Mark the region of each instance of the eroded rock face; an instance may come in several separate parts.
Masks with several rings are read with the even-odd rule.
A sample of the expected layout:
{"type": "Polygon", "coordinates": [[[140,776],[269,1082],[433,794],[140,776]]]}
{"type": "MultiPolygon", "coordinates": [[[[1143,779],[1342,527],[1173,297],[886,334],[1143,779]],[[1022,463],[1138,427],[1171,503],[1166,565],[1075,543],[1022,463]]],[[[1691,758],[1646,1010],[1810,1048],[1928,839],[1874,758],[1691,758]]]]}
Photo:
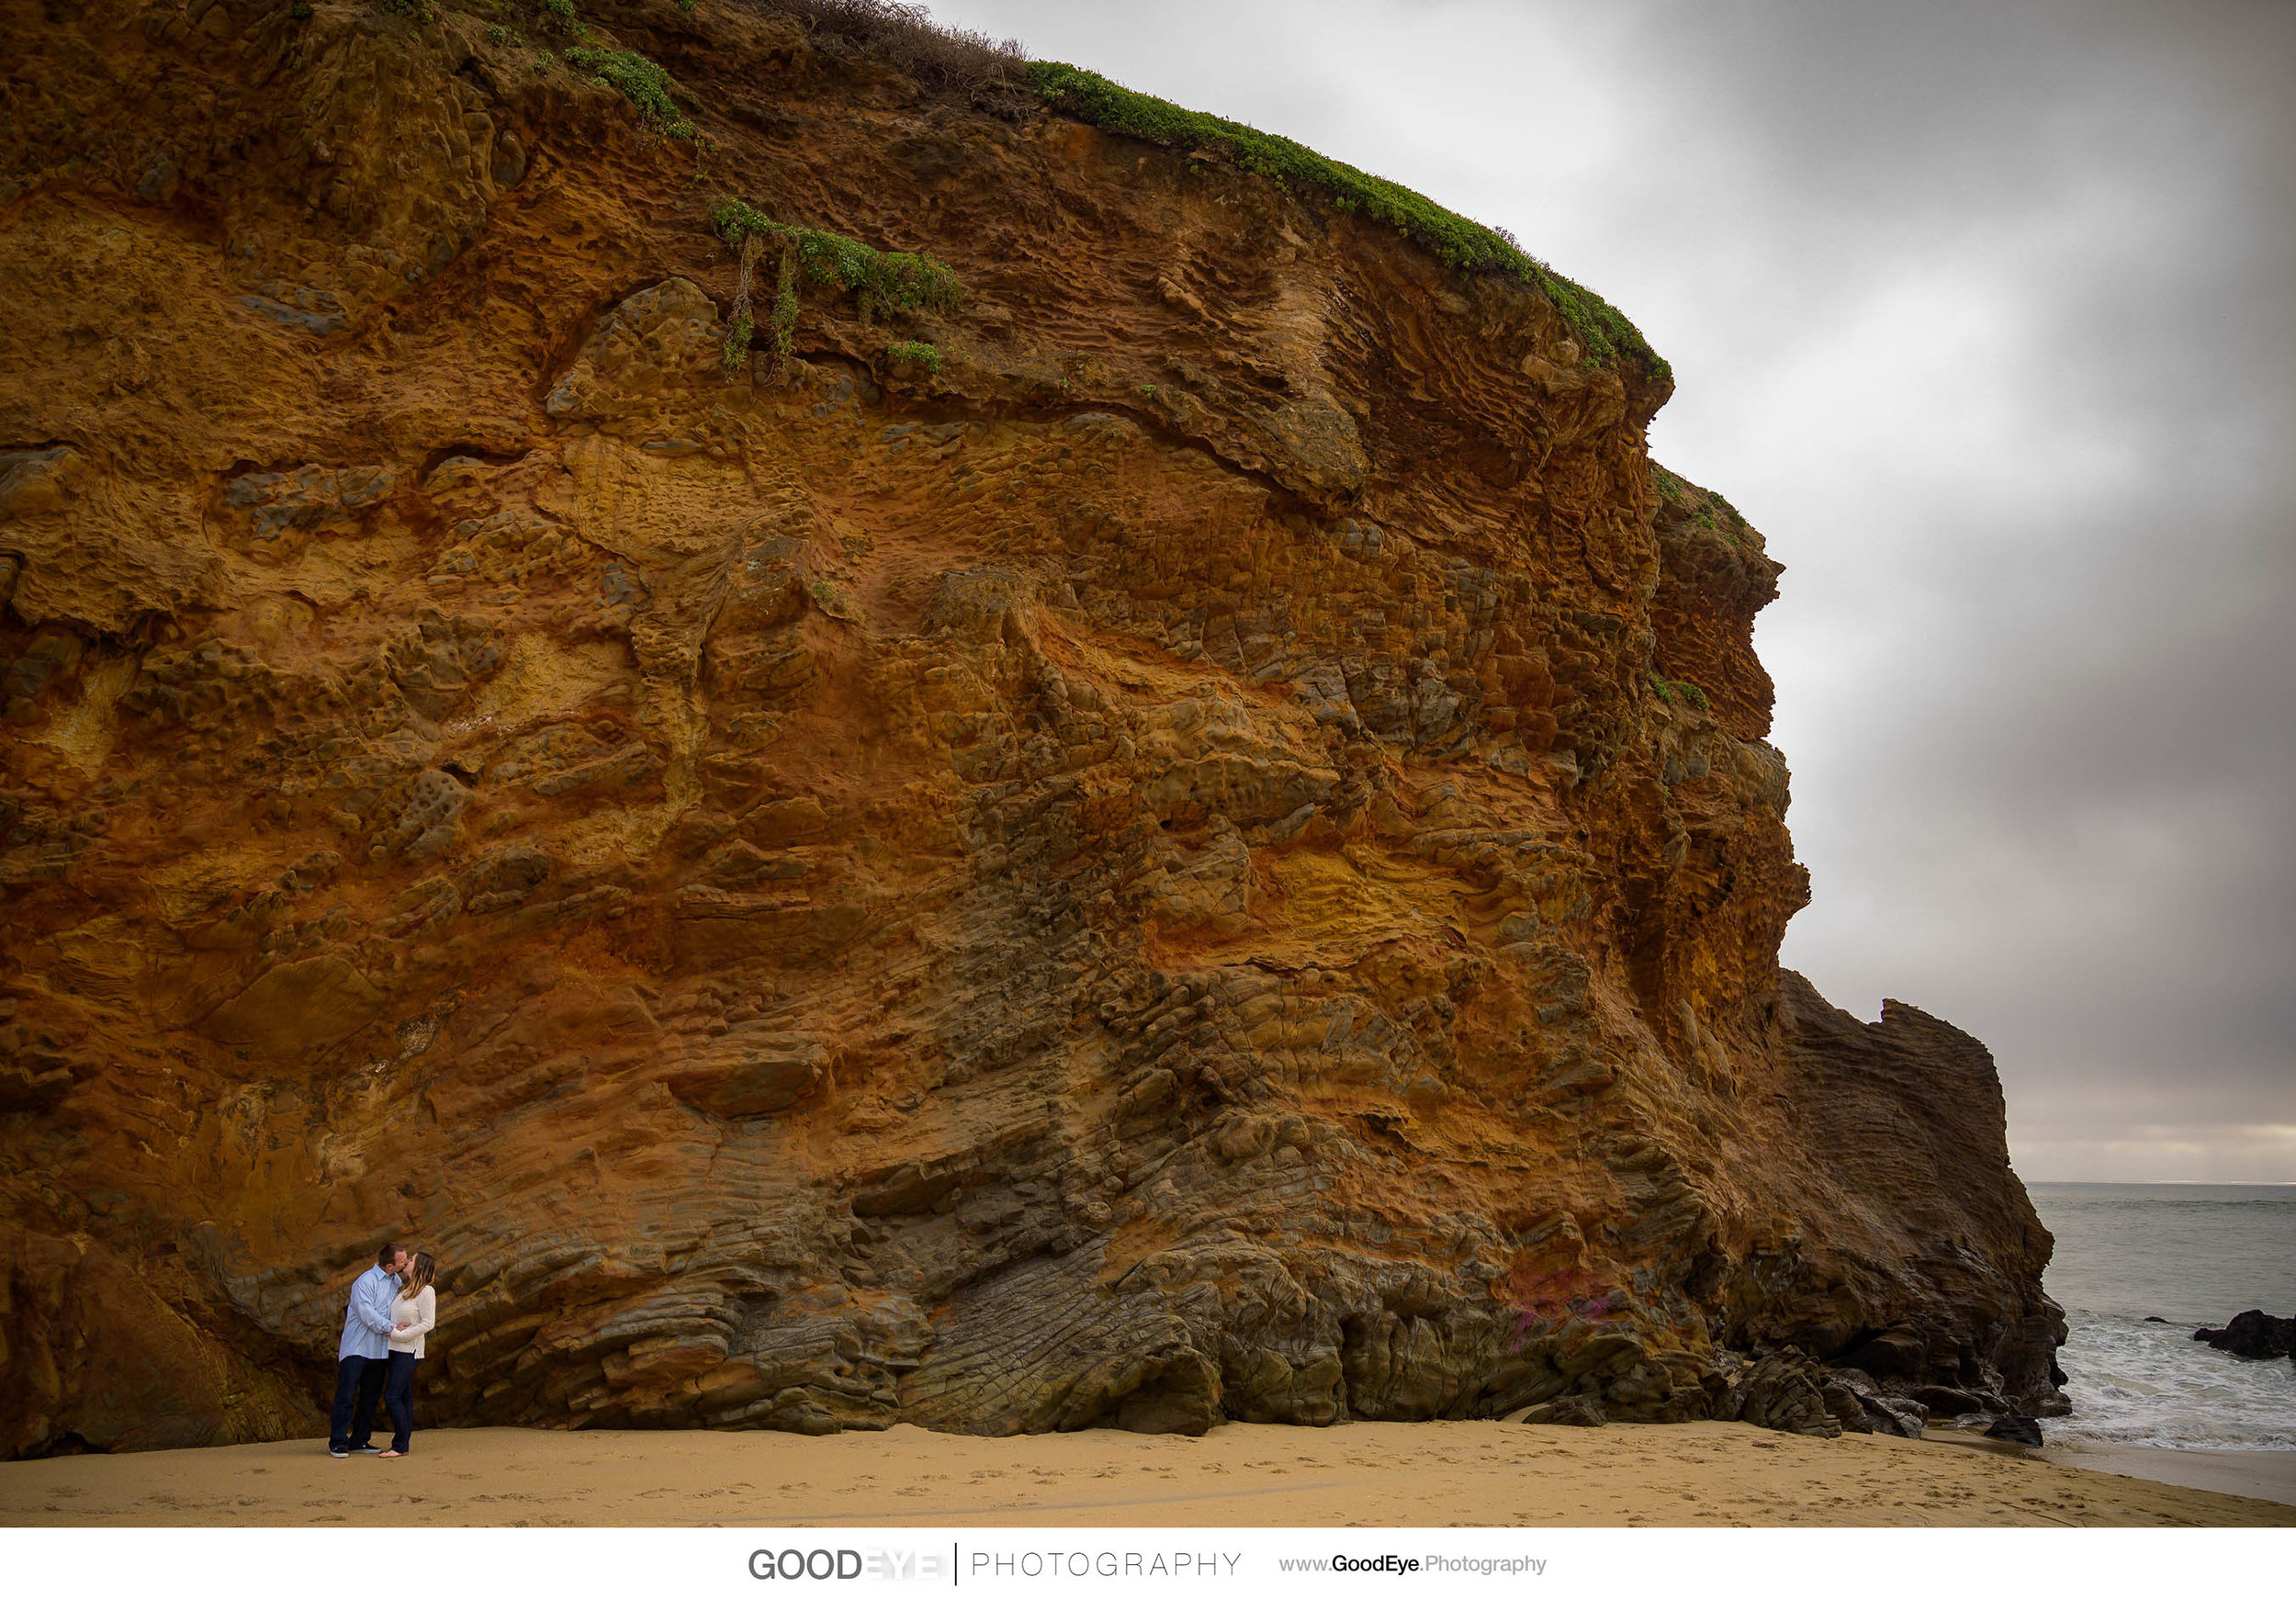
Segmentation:
{"type": "Polygon", "coordinates": [[[767,11],[630,7],[615,25],[715,107],[708,188],[606,88],[546,72],[451,10],[431,29],[352,7],[96,4],[7,32],[33,102],[11,122],[0,260],[16,308],[0,325],[0,1452],[147,1447],[313,1432],[349,1278],[390,1236],[436,1252],[443,1290],[424,1405],[441,1423],[1015,1429],[1494,1415],[1537,1404],[1612,1420],[1743,1413],[1818,1433],[1937,1384],[2045,1414],[2061,1320],[2038,1288],[2049,1244],[2007,1163],[1998,1084],[1975,1042],[1905,1006],[1861,1025],[1775,964],[1784,924],[1805,899],[1750,625],[1779,570],[1727,504],[1651,469],[1642,434],[1664,382],[1585,366],[1546,301],[1513,283],[1459,280],[1395,237],[1237,174],[1042,116],[1008,122],[822,53],[767,11]],[[787,366],[720,362],[736,264],[703,224],[716,188],[885,246],[930,249],[967,281],[964,309],[899,330],[938,344],[940,372],[886,358],[887,331],[809,298],[787,366]]]}

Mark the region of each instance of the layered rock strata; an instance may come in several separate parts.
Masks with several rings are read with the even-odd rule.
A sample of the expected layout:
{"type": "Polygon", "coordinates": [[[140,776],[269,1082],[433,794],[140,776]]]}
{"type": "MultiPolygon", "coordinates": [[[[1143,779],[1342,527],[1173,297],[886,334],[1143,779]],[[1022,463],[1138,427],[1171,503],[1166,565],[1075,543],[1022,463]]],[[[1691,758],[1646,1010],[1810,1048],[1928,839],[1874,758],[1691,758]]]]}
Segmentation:
{"type": "Polygon", "coordinates": [[[313,1433],[350,1275],[388,1237],[443,1262],[424,1404],[433,1421],[545,1425],[1035,1429],[1497,1415],[1564,1400],[1614,1420],[1761,1413],[1815,1431],[1938,1388],[2023,1413],[2051,1409],[2060,1319],[2038,1286],[2050,1244],[2007,1163],[2000,1090],[1981,1045],[1910,1007],[1861,1024],[1775,962],[1805,895],[1751,625],[1780,569],[1728,503],[1652,467],[1643,433],[1669,385],[1649,364],[1591,366],[1570,324],[1535,288],[1453,271],[1390,230],[1199,152],[1159,150],[1012,100],[934,92],[760,6],[585,6],[602,39],[668,64],[706,139],[665,141],[613,88],[529,48],[540,14],[99,0],[7,15],[15,87],[0,203],[0,1453],[153,1447],[313,1433]],[[889,323],[807,282],[787,358],[725,359],[741,263],[708,222],[717,197],[953,268],[962,306],[889,323]]]}

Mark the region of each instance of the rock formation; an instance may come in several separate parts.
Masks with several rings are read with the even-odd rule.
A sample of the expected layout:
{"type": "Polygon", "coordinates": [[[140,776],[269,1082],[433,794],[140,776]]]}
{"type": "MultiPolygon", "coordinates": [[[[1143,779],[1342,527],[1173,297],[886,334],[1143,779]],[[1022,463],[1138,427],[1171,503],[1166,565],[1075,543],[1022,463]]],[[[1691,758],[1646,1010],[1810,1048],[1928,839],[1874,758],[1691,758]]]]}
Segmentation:
{"type": "Polygon", "coordinates": [[[2039,1287],[2050,1244],[2008,1164],[1999,1085],[1977,1042],[1908,1006],[1861,1024],[1775,962],[1805,893],[1751,624],[1781,570],[1726,501],[1653,467],[1644,434],[1671,379],[1562,280],[1462,269],[1406,228],[1237,156],[1098,128],[1017,81],[966,79],[756,0],[368,5],[365,0],[11,0],[0,213],[0,1455],[313,1435],[350,1277],[389,1237],[442,1260],[424,1414],[441,1424],[1011,1430],[1495,1415],[1565,1399],[1614,1421],[1745,1413],[1817,1431],[1929,1387],[2047,1414],[2062,1321],[2039,1287]],[[962,295],[937,311],[905,287],[944,263],[962,295]]]}
{"type": "Polygon", "coordinates": [[[2276,1318],[2257,1309],[2238,1313],[2223,1328],[2198,1328],[2191,1336],[2215,1349],[2250,1359],[2269,1359],[2288,1357],[2296,1360],[2296,1317],[2276,1318]]]}

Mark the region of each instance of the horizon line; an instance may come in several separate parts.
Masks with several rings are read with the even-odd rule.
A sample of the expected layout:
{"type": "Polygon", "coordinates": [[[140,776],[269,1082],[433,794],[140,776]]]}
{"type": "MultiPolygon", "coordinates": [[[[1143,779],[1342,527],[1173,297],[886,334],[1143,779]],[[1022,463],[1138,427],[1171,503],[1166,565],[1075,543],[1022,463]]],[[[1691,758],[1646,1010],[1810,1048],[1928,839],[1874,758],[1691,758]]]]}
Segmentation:
{"type": "Polygon", "coordinates": [[[2223,1179],[2218,1178],[2165,1179],[2036,1178],[2021,1179],[2029,1186],[2205,1186],[2226,1187],[2296,1187],[2296,1179],[2223,1179]]]}

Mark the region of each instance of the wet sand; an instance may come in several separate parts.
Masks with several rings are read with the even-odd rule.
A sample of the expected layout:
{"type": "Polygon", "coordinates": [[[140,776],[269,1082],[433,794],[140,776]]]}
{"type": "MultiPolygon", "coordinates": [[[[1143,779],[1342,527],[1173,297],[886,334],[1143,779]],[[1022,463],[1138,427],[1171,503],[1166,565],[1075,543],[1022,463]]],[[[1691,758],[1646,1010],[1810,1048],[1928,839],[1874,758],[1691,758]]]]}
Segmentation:
{"type": "Polygon", "coordinates": [[[1350,1424],[1326,1429],[1231,1424],[1199,1440],[1106,1431],[996,1439],[929,1433],[910,1426],[814,1438],[770,1433],[445,1430],[420,1433],[409,1459],[332,1458],[316,1440],[0,1464],[0,1526],[377,1526],[380,1525],[1082,1526],[2292,1526],[2290,1505],[2079,1470],[2019,1453],[1863,1436],[1814,1440],[1723,1423],[1574,1429],[1490,1422],[1350,1424]]]}
{"type": "Polygon", "coordinates": [[[2175,1450],[2120,1445],[2068,1443],[2049,1445],[2038,1458],[2088,1471],[2104,1472],[2271,1501],[2286,1506],[2296,1506],[2296,1452],[2218,1449],[2175,1450]]]}

